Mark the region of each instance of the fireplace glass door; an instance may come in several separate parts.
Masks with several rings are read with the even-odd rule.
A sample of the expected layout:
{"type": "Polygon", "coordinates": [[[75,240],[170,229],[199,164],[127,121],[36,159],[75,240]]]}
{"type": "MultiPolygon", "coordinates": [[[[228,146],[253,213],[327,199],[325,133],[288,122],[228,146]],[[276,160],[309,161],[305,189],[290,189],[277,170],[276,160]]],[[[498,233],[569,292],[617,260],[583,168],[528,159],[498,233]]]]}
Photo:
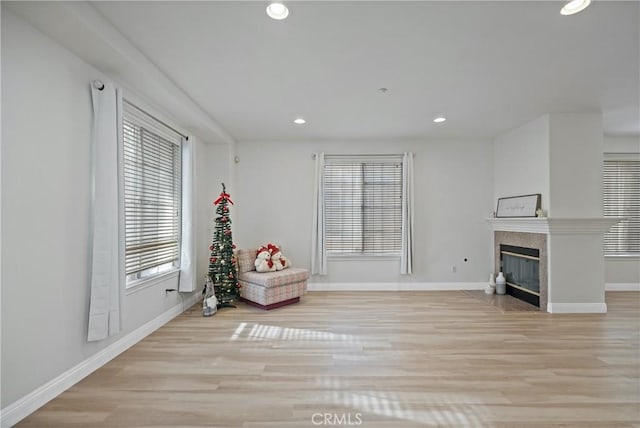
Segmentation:
{"type": "Polygon", "coordinates": [[[539,250],[505,245],[501,245],[501,267],[507,283],[507,293],[538,306],[539,305],[540,287],[539,258],[539,250]]]}
{"type": "Polygon", "coordinates": [[[511,285],[521,287],[539,296],[540,289],[539,270],[539,260],[520,255],[514,255],[506,253],[503,253],[503,272],[507,282],[511,285]]]}

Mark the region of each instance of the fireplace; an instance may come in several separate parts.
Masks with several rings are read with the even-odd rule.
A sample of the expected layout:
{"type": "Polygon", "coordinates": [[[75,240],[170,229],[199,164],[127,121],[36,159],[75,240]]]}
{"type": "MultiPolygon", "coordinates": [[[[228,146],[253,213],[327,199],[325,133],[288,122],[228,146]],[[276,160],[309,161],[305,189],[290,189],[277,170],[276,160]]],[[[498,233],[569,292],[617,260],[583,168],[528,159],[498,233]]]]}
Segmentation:
{"type": "Polygon", "coordinates": [[[500,244],[500,267],[506,279],[506,293],[538,307],[540,306],[540,251],[534,248],[530,248],[500,244]]]}
{"type": "Polygon", "coordinates": [[[508,282],[524,288],[529,287],[529,291],[524,291],[507,284],[507,293],[517,298],[539,307],[541,311],[546,312],[548,300],[548,266],[547,235],[542,233],[503,231],[494,231],[494,273],[502,270],[506,277],[508,282]],[[520,257],[514,260],[512,255],[508,254],[506,260],[507,266],[503,266],[504,256],[502,252],[505,246],[507,252],[527,257],[520,257]],[[522,258],[531,262],[524,262],[525,267],[519,271],[515,271],[516,262],[520,263],[522,258]],[[533,278],[536,273],[538,278],[537,287],[529,284],[536,282],[533,278]],[[536,264],[534,258],[538,258],[537,262],[538,268],[532,267],[536,264]],[[519,281],[521,277],[526,277],[525,281],[519,281]],[[527,275],[524,273],[532,273],[527,275]]]}

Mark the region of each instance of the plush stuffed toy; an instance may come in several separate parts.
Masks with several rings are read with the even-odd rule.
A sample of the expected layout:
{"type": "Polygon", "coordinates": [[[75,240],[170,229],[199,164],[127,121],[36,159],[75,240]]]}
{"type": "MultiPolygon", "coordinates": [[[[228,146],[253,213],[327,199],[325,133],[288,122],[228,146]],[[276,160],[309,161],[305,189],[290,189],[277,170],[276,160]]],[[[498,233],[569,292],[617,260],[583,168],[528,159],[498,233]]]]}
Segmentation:
{"type": "Polygon", "coordinates": [[[256,255],[256,259],[254,263],[257,272],[270,272],[276,270],[276,266],[271,259],[271,255],[268,248],[263,246],[258,249],[256,255]]]}
{"type": "Polygon", "coordinates": [[[273,255],[272,256],[272,260],[277,270],[280,270],[288,268],[292,265],[289,259],[282,255],[283,254],[279,251],[273,255]]]}
{"type": "Polygon", "coordinates": [[[287,268],[291,266],[290,260],[283,256],[280,249],[276,246],[272,244],[268,244],[267,248],[268,248],[271,255],[271,260],[275,266],[277,271],[287,268]]]}
{"type": "Polygon", "coordinates": [[[277,252],[280,251],[278,246],[274,244],[270,243],[269,242],[266,246],[269,252],[272,256],[277,252]]]}

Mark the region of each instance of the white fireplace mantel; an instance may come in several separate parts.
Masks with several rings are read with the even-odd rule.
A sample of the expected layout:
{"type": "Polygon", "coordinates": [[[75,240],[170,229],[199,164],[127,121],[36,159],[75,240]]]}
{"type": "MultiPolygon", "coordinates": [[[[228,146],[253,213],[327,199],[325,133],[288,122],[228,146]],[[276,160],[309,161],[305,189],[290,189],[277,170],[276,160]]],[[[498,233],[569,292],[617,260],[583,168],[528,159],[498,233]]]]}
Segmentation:
{"type": "Polygon", "coordinates": [[[581,218],[543,218],[534,217],[530,218],[490,218],[486,219],[492,226],[494,231],[522,232],[527,233],[556,234],[604,234],[614,225],[625,218],[619,217],[581,218]]]}

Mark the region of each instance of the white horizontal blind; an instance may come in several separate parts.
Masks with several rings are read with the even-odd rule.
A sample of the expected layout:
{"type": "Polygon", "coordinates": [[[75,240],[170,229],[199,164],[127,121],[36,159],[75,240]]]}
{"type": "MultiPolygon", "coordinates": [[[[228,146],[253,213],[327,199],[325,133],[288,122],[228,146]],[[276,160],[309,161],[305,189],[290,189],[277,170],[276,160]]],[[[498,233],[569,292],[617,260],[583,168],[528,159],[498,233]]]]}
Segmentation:
{"type": "Polygon", "coordinates": [[[396,255],[400,252],[402,240],[402,156],[365,156],[347,157],[326,155],[325,159],[324,178],[325,228],[325,243],[328,254],[369,254],[373,255],[390,254],[396,255]]]}
{"type": "Polygon", "coordinates": [[[604,216],[626,217],[623,221],[613,226],[605,236],[604,243],[604,249],[605,255],[640,255],[640,160],[633,159],[617,156],[616,159],[605,159],[603,169],[604,216]]]}
{"type": "Polygon", "coordinates": [[[181,222],[181,138],[177,133],[125,100],[123,103],[124,161],[125,243],[125,267],[128,281],[161,272],[179,265],[181,222]]]}

